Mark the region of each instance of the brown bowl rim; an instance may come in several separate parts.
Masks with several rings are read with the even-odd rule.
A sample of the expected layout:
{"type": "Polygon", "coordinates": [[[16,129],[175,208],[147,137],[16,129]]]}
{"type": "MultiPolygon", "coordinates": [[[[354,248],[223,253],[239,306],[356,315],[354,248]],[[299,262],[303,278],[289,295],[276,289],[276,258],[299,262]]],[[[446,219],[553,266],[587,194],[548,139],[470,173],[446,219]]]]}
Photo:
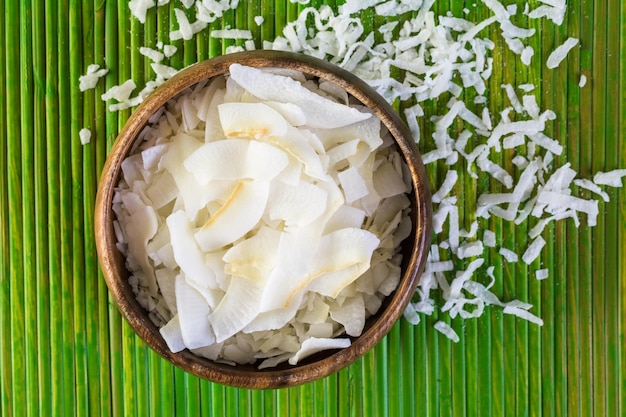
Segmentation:
{"type": "Polygon", "coordinates": [[[151,349],[176,366],[203,379],[234,387],[258,389],[277,388],[299,385],[326,377],[350,365],[381,341],[400,317],[413,295],[425,265],[431,237],[431,197],[425,169],[418,150],[407,127],[390,105],[366,83],[355,75],[328,62],[302,54],[279,51],[248,51],[215,57],[188,67],[161,85],[133,112],[119,134],[106,160],[98,186],[94,216],[96,245],[100,266],[113,300],[124,318],[151,349]],[[120,253],[116,248],[116,240],[111,220],[114,216],[112,209],[114,185],[118,183],[123,159],[127,156],[148,119],[174,96],[202,80],[227,73],[229,66],[234,63],[256,67],[272,67],[299,70],[306,74],[335,83],[372,110],[391,133],[408,165],[413,185],[414,212],[412,213],[414,226],[414,242],[409,259],[403,263],[403,275],[397,289],[385,299],[385,303],[361,336],[353,339],[350,347],[326,353],[321,359],[293,367],[261,370],[247,366],[233,366],[208,360],[195,355],[187,350],[176,353],[171,352],[155,326],[137,301],[128,283],[122,278],[126,270],[120,253]]]}

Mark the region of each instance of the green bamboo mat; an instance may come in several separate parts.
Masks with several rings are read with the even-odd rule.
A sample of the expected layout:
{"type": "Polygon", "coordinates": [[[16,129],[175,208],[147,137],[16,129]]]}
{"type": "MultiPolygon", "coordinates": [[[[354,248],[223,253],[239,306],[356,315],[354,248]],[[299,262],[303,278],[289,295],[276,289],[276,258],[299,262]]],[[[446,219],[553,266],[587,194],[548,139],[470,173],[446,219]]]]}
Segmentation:
{"type": "MultiPolygon", "coordinates": [[[[229,388],[203,381],[176,369],[148,349],[123,320],[110,299],[98,267],[93,234],[93,209],[96,186],[107,152],[130,112],[109,113],[99,97],[106,89],[131,77],[141,84],[149,70],[149,62],[137,53],[137,48],[167,41],[169,30],[174,29],[174,2],[149,13],[145,26],[130,18],[126,0],[0,0],[0,127],[0,416],[72,415],[139,416],[207,415],[456,416],[626,416],[626,256],[626,195],[622,189],[610,189],[611,203],[601,203],[598,226],[575,228],[570,221],[555,224],[545,230],[544,266],[550,269],[550,278],[539,283],[521,263],[511,268],[499,264],[494,291],[505,299],[519,298],[532,303],[546,324],[541,328],[490,308],[479,320],[450,321],[462,339],[455,345],[433,330],[436,314],[414,328],[402,319],[380,345],[349,368],[323,380],[292,389],[253,391],[229,388]],[[90,63],[105,64],[111,71],[95,90],[79,93],[78,78],[90,63]],[[91,144],[81,146],[77,132],[87,126],[94,134],[91,144]]],[[[503,108],[501,83],[526,81],[540,84],[539,103],[560,115],[547,131],[566,145],[564,157],[585,178],[597,171],[626,167],[626,2],[619,0],[571,0],[564,24],[559,28],[544,20],[528,23],[542,34],[531,39],[536,54],[531,67],[524,67],[505,47],[496,27],[491,28],[499,51],[495,55],[489,97],[494,109],[503,108]],[[580,38],[582,47],[573,49],[565,65],[548,72],[543,64],[549,53],[569,36],[580,38]],[[590,79],[586,88],[577,87],[581,73],[590,79]]],[[[287,1],[244,1],[209,27],[251,28],[258,46],[262,39],[272,40],[303,6],[287,1]],[[257,26],[252,19],[261,14],[266,24],[257,26]]],[[[221,53],[234,41],[221,42],[201,33],[172,59],[180,67],[221,53]]],[[[438,0],[434,8],[440,15],[451,9],[459,16],[465,6],[484,18],[490,14],[479,0],[438,0]]],[[[494,229],[505,235],[508,246],[525,245],[526,237],[507,225],[492,219],[494,229]]],[[[460,198],[476,199],[476,187],[464,178],[460,198]]],[[[362,14],[372,28],[385,22],[370,12],[362,14]]]]}

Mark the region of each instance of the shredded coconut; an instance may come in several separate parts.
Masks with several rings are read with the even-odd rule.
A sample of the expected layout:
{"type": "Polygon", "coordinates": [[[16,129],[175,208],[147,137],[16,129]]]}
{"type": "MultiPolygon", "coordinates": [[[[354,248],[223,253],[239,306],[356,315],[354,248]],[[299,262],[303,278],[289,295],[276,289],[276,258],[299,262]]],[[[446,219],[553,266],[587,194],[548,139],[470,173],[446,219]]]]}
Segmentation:
{"type": "Polygon", "coordinates": [[[100,68],[100,66],[96,64],[93,64],[88,66],[86,74],[79,77],[79,88],[81,92],[91,89],[95,88],[99,79],[108,73],[108,69],[100,68]]]}
{"type": "Polygon", "coordinates": [[[163,60],[164,58],[164,54],[157,50],[152,49],[147,47],[140,47],[139,50],[140,53],[148,58],[154,62],[159,62],[163,60]]]}
{"type": "Polygon", "coordinates": [[[80,130],[79,135],[80,140],[82,145],[86,145],[86,144],[90,143],[91,139],[91,135],[92,135],[90,130],[86,128],[84,128],[80,130]]]}
{"type": "Polygon", "coordinates": [[[518,255],[514,252],[506,248],[502,247],[499,251],[499,254],[503,256],[506,261],[510,263],[513,263],[518,261],[518,255]]]}
{"type": "Polygon", "coordinates": [[[211,31],[210,35],[212,38],[229,39],[252,39],[252,35],[251,31],[247,30],[231,29],[224,29],[222,30],[215,30],[211,31]]]}
{"type": "Polygon", "coordinates": [[[559,66],[561,62],[565,59],[570,50],[574,48],[579,43],[578,39],[570,37],[562,44],[555,49],[549,56],[547,60],[546,65],[548,68],[553,69],[559,66]]]}
{"type": "Polygon", "coordinates": [[[539,235],[528,247],[524,254],[523,253],[522,259],[526,264],[530,264],[539,257],[541,251],[546,243],[544,239],[539,235]]]}
{"type": "Polygon", "coordinates": [[[457,333],[448,324],[442,321],[439,321],[435,323],[434,328],[448,338],[453,341],[453,342],[458,343],[460,339],[457,333]]]}
{"type": "Polygon", "coordinates": [[[594,175],[593,182],[598,185],[607,185],[613,187],[623,187],[622,178],[626,176],[626,169],[618,169],[613,171],[605,172],[599,172],[594,175]]]}
{"type": "Polygon", "coordinates": [[[496,236],[494,232],[490,230],[485,230],[483,233],[483,241],[485,246],[490,247],[495,247],[496,245],[496,236]]]}

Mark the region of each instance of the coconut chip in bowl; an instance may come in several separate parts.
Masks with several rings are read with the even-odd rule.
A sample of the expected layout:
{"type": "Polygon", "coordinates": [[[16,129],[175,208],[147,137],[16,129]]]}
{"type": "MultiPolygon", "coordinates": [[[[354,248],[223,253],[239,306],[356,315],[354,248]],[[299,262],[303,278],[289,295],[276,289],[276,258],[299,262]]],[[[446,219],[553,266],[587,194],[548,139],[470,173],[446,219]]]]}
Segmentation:
{"type": "Polygon", "coordinates": [[[185,90],[152,115],[130,155],[121,164],[122,175],[113,198],[117,247],[125,257],[132,289],[140,304],[146,309],[172,352],[188,349],[201,357],[232,364],[253,364],[263,369],[287,362],[292,365],[321,350],[347,348],[363,331],[367,318],[378,311],[385,297],[395,291],[401,276],[401,242],[411,234],[410,199],[411,177],[393,139],[378,117],[339,86],[291,69],[257,68],[234,63],[227,73],[201,82],[185,90]]]}

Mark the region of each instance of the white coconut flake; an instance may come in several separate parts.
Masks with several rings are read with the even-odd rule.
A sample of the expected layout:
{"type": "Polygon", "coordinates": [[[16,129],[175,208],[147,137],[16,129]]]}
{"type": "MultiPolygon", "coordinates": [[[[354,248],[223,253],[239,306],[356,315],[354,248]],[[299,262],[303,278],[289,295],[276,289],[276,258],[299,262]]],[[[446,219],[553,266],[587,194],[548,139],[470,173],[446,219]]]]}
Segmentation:
{"type": "Polygon", "coordinates": [[[531,65],[532,58],[534,55],[534,49],[530,46],[525,46],[522,51],[520,55],[520,59],[523,64],[527,66],[531,65]]]}
{"type": "Polygon", "coordinates": [[[109,70],[104,68],[100,69],[100,66],[96,64],[93,64],[88,66],[86,74],[79,77],[79,88],[81,92],[91,89],[95,88],[99,79],[108,73],[109,70]]]}
{"type": "Polygon", "coordinates": [[[483,242],[485,246],[490,247],[495,247],[496,245],[496,236],[494,232],[490,230],[484,230],[483,235],[483,242]]]}
{"type": "Polygon", "coordinates": [[[555,49],[549,56],[546,62],[546,66],[550,69],[557,68],[560,64],[566,57],[569,52],[579,43],[579,39],[570,37],[562,44],[555,49]]]}
{"type": "Polygon", "coordinates": [[[512,159],[512,163],[517,167],[522,170],[526,168],[527,167],[529,163],[527,159],[522,155],[517,155],[512,159]]]}
{"type": "Polygon", "coordinates": [[[458,175],[457,171],[453,170],[448,170],[445,177],[444,181],[439,190],[434,194],[433,193],[432,199],[433,203],[440,203],[450,192],[453,188],[457,181],[458,175]]]}
{"type": "Polygon", "coordinates": [[[555,1],[541,0],[545,4],[539,6],[533,10],[526,13],[529,18],[536,19],[540,18],[545,17],[553,21],[556,25],[561,25],[563,22],[566,10],[565,2],[561,2],[557,6],[555,1]]]}
{"type": "Polygon", "coordinates": [[[173,45],[164,45],[162,49],[163,49],[163,52],[164,56],[168,58],[174,55],[177,51],[177,47],[173,45]]]}
{"type": "Polygon", "coordinates": [[[510,314],[538,325],[543,327],[543,320],[539,318],[535,315],[531,313],[526,310],[515,306],[508,305],[503,308],[503,313],[510,314]]]}
{"type": "Polygon", "coordinates": [[[590,180],[586,179],[578,179],[574,180],[574,184],[583,189],[588,190],[602,197],[605,202],[609,202],[609,195],[605,192],[595,183],[590,180]]]}
{"type": "Polygon", "coordinates": [[[502,247],[501,247],[499,251],[499,254],[503,256],[507,262],[512,263],[517,262],[518,260],[518,255],[514,252],[506,248],[502,247]]]}
{"type": "Polygon", "coordinates": [[[257,26],[261,26],[264,22],[265,20],[263,16],[255,16],[254,19],[254,21],[257,26]]]}
{"type": "Polygon", "coordinates": [[[594,175],[593,182],[598,185],[605,185],[613,187],[623,187],[622,178],[626,176],[626,169],[618,169],[613,171],[603,172],[599,172],[594,175]]]}
{"type": "Polygon", "coordinates": [[[538,280],[543,280],[548,278],[549,276],[549,270],[547,269],[540,269],[535,271],[535,278],[538,280]]]}
{"type": "Polygon", "coordinates": [[[324,350],[335,349],[340,349],[349,347],[351,344],[350,339],[344,338],[319,338],[311,337],[303,342],[299,351],[289,358],[289,364],[296,365],[301,360],[313,354],[324,350]]]}
{"type": "Polygon", "coordinates": [[[569,210],[587,213],[587,224],[590,226],[595,226],[597,221],[597,216],[599,212],[597,200],[591,201],[561,193],[550,191],[545,192],[541,192],[538,197],[537,202],[540,206],[534,209],[542,208],[546,212],[552,214],[559,214],[569,210]]]}
{"type": "Polygon", "coordinates": [[[510,102],[514,109],[517,113],[521,113],[523,112],[523,108],[521,103],[512,85],[510,84],[503,84],[501,87],[504,89],[507,96],[510,102]]]}
{"type": "Polygon", "coordinates": [[[544,239],[539,235],[528,247],[522,256],[523,262],[529,265],[538,258],[542,250],[546,243],[544,239]]]}
{"type": "Polygon", "coordinates": [[[583,74],[582,73],[579,82],[578,86],[581,88],[585,87],[587,83],[587,79],[586,75],[583,74]]]}
{"type": "Polygon", "coordinates": [[[136,87],[135,83],[131,78],[122,84],[117,86],[112,87],[100,96],[103,101],[107,101],[113,99],[117,100],[119,102],[124,102],[128,100],[133,91],[136,87]]]}
{"type": "Polygon", "coordinates": [[[170,66],[165,65],[157,63],[153,63],[152,62],[151,67],[156,74],[163,79],[166,80],[172,77],[178,73],[178,70],[170,66]]]}
{"type": "Polygon", "coordinates": [[[522,84],[518,86],[519,89],[525,92],[529,92],[532,91],[536,88],[534,84],[522,84]]]}
{"type": "Polygon", "coordinates": [[[153,0],[131,0],[128,2],[128,6],[131,12],[141,23],[145,23],[147,12],[147,10],[155,6],[156,2],[153,0]]]}
{"type": "Polygon", "coordinates": [[[86,144],[90,143],[92,134],[90,130],[86,128],[84,128],[80,130],[79,135],[80,141],[82,145],[86,145],[86,144]]]}
{"type": "Polygon", "coordinates": [[[457,298],[460,296],[463,286],[466,281],[470,280],[475,271],[483,265],[485,261],[484,258],[478,258],[470,263],[465,271],[458,271],[456,276],[451,283],[448,298],[457,298]]]}
{"type": "Polygon", "coordinates": [[[154,62],[159,62],[163,60],[164,58],[164,54],[157,50],[152,49],[147,47],[140,47],[139,50],[140,53],[148,58],[154,62]]]}
{"type": "Polygon", "coordinates": [[[194,35],[202,30],[207,27],[207,22],[199,19],[196,22],[190,23],[186,14],[183,10],[176,8],[174,10],[176,20],[179,27],[176,31],[170,32],[170,40],[180,40],[178,39],[188,40],[192,39],[194,35]]]}
{"type": "Polygon", "coordinates": [[[247,30],[231,29],[223,29],[219,30],[212,30],[209,35],[213,38],[222,39],[252,39],[252,35],[251,31],[247,30]]]}
{"type": "Polygon", "coordinates": [[[439,321],[435,323],[434,328],[439,332],[455,343],[459,343],[460,339],[457,333],[448,324],[442,321],[439,321]]]}
{"type": "Polygon", "coordinates": [[[461,259],[478,256],[482,255],[483,251],[483,243],[480,241],[475,241],[473,242],[467,242],[460,245],[457,251],[457,258],[461,259]]]}
{"type": "Polygon", "coordinates": [[[462,229],[459,233],[460,238],[461,237],[468,238],[473,238],[476,236],[478,229],[478,221],[474,221],[471,225],[469,230],[462,229]]]}

